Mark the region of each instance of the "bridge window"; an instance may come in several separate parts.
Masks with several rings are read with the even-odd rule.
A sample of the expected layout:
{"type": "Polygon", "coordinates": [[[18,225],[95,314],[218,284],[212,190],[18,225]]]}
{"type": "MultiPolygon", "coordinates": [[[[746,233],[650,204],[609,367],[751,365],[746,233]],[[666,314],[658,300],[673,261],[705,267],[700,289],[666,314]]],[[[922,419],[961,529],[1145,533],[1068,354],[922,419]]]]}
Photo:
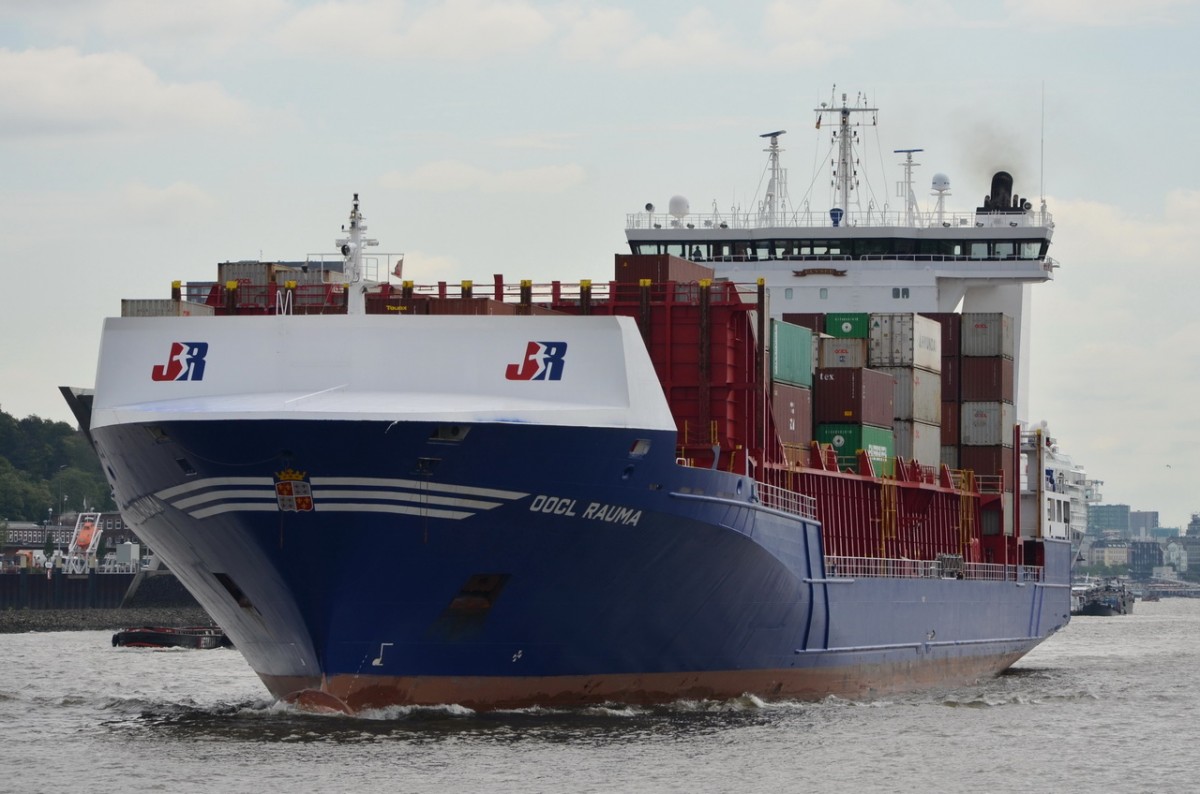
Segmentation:
{"type": "Polygon", "coordinates": [[[1001,259],[1013,258],[1015,254],[1015,243],[1006,241],[1004,242],[996,242],[994,245],[994,258],[1001,259]]]}

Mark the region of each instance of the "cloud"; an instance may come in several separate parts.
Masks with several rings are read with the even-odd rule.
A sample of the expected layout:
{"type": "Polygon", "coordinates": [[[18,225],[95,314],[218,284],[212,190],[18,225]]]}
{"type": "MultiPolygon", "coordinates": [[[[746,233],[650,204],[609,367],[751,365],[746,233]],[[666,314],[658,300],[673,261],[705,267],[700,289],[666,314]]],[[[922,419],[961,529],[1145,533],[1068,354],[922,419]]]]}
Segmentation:
{"type": "Polygon", "coordinates": [[[543,194],[560,193],[583,182],[586,177],[585,169],[575,164],[546,166],[524,169],[490,171],[460,161],[445,160],[425,164],[408,174],[393,173],[383,176],[380,181],[384,187],[409,190],[447,193],[452,192],[465,192],[543,194]]]}
{"type": "Polygon", "coordinates": [[[82,54],[72,48],[18,51],[0,50],[0,136],[11,138],[40,137],[67,137],[97,133],[118,135],[148,133],[181,128],[240,126],[253,115],[246,106],[226,94],[218,85],[208,82],[166,83],[137,57],[120,53],[82,54]]]}
{"type": "Polygon", "coordinates": [[[158,225],[194,224],[200,216],[210,215],[219,208],[219,203],[216,198],[197,186],[189,183],[177,182],[162,188],[153,187],[140,183],[132,183],[125,186],[118,193],[120,207],[118,211],[125,219],[135,219],[138,223],[158,225]]]}
{"type": "Polygon", "coordinates": [[[301,54],[336,52],[347,55],[403,59],[477,61],[500,55],[522,53],[547,40],[553,32],[553,24],[534,4],[520,0],[448,0],[416,13],[408,13],[405,6],[388,0],[358,0],[354,2],[327,2],[303,9],[284,24],[274,40],[282,49],[301,54]]]}
{"type": "Polygon", "coordinates": [[[1133,2],[1126,0],[1005,0],[1004,7],[1008,15],[1008,21],[1026,24],[1040,29],[1064,27],[1100,27],[1113,28],[1158,26],[1171,23],[1174,9],[1185,9],[1194,4],[1194,0],[1140,0],[1133,2]]]}
{"type": "Polygon", "coordinates": [[[54,3],[20,3],[10,18],[16,24],[23,24],[36,33],[40,40],[80,46],[101,41],[116,44],[123,50],[132,44],[142,56],[151,52],[172,54],[184,59],[227,52],[249,41],[260,39],[263,31],[289,10],[287,0],[206,0],[202,2],[164,2],[160,0],[58,0],[54,3]]]}

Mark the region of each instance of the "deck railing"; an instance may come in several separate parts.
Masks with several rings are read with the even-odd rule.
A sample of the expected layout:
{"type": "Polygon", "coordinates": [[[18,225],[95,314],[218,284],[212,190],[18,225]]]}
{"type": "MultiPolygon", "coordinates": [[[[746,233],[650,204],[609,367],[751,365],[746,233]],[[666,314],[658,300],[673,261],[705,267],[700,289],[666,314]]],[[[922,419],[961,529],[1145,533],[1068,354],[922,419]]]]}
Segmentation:
{"type": "Polygon", "coordinates": [[[756,483],[757,493],[760,503],[766,506],[808,519],[816,520],[816,502],[815,498],[798,493],[794,491],[760,482],[756,483]]]}
{"type": "Polygon", "coordinates": [[[960,557],[944,557],[938,560],[921,560],[836,556],[830,555],[825,558],[827,577],[834,578],[937,578],[995,581],[1033,582],[1042,581],[1044,570],[1041,566],[1030,566],[964,562],[960,557]]]}

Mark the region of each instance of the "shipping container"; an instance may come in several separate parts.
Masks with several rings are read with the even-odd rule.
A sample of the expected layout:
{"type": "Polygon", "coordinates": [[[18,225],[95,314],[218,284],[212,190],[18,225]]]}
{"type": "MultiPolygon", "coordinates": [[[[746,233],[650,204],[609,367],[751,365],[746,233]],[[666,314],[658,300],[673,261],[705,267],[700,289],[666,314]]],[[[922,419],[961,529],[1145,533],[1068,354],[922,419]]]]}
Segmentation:
{"type": "Polygon", "coordinates": [[[506,303],[489,298],[448,298],[428,298],[428,313],[432,315],[517,315],[518,304],[506,303]]]}
{"type": "Polygon", "coordinates": [[[941,367],[941,330],[936,321],[918,314],[910,313],[871,313],[870,317],[869,334],[870,347],[868,365],[874,368],[883,367],[915,367],[938,373],[941,367]]]}
{"type": "Polygon", "coordinates": [[[890,375],[870,369],[833,367],[818,369],[814,378],[813,411],[814,423],[848,423],[865,424],[890,429],[894,414],[895,383],[890,375]]]}
{"type": "Polygon", "coordinates": [[[784,313],[781,318],[785,322],[808,328],[816,333],[825,333],[825,313],[784,313]]]}
{"type": "Polygon", "coordinates": [[[811,443],[802,445],[794,445],[782,444],[784,458],[787,463],[794,466],[806,467],[810,465],[811,457],[811,443]]]}
{"type": "Polygon", "coordinates": [[[961,352],[961,335],[962,315],[957,313],[949,313],[943,312],[939,313],[922,313],[922,315],[938,322],[940,326],[941,349],[943,357],[958,357],[961,352]]]}
{"type": "Polygon", "coordinates": [[[941,369],[941,381],[942,401],[947,402],[960,402],[962,398],[960,390],[961,376],[961,367],[962,359],[957,356],[949,356],[943,355],[941,369]]]}
{"type": "Polygon", "coordinates": [[[893,431],[896,455],[910,461],[914,460],[923,465],[938,468],[941,461],[941,434],[939,425],[916,421],[898,420],[893,421],[893,431]]]}
{"type": "Polygon", "coordinates": [[[813,350],[811,329],[777,320],[771,320],[771,373],[773,381],[808,387],[812,386],[813,364],[812,354],[813,350]]]}
{"type": "Polygon", "coordinates": [[[960,444],[961,411],[959,402],[943,401],[941,416],[941,432],[943,445],[956,445],[960,444]]]}
{"type": "Polygon", "coordinates": [[[895,452],[894,436],[891,428],[882,428],[865,425],[839,423],[837,424],[819,424],[815,426],[814,438],[821,443],[832,445],[838,458],[840,468],[856,468],[858,450],[865,450],[875,466],[876,474],[890,475],[895,452]]]}
{"type": "Polygon", "coordinates": [[[772,396],[771,413],[779,441],[785,446],[802,446],[809,445],[813,439],[812,428],[812,391],[808,388],[782,383],[775,383],[772,388],[772,396]]]}
{"type": "Polygon", "coordinates": [[[818,366],[825,368],[841,367],[860,368],[866,368],[869,355],[869,339],[842,338],[827,336],[821,338],[818,359],[818,366]]]}
{"type": "MultiPolygon", "coordinates": [[[[959,447],[956,445],[948,445],[944,443],[940,451],[940,457],[941,463],[952,469],[959,469],[959,447]]],[[[942,441],[945,442],[944,436],[942,441]]]]}
{"type": "Polygon", "coordinates": [[[644,279],[648,279],[656,283],[669,282],[697,282],[703,279],[713,280],[714,276],[714,269],[683,258],[668,254],[652,255],[617,254],[615,258],[615,269],[614,280],[623,283],[637,283],[644,279]]]}
{"type": "Polygon", "coordinates": [[[960,442],[962,446],[1013,446],[1014,410],[1012,403],[995,401],[962,402],[961,409],[960,442]]]}
{"type": "Polygon", "coordinates": [[[1007,492],[1013,492],[1015,467],[1013,447],[996,445],[990,446],[963,446],[958,447],[960,469],[975,471],[976,477],[995,478],[994,482],[982,481],[976,483],[986,489],[997,483],[1002,483],[1002,489],[1007,492]]]}
{"type": "Polygon", "coordinates": [[[167,298],[165,299],[122,299],[121,306],[121,317],[203,316],[212,316],[215,312],[214,307],[205,304],[167,298]]]}
{"type": "Polygon", "coordinates": [[[218,281],[222,284],[231,281],[258,286],[265,286],[275,282],[275,273],[278,267],[275,263],[255,261],[240,261],[218,263],[218,281]]]}
{"type": "Polygon", "coordinates": [[[869,321],[870,315],[866,313],[830,313],[825,315],[825,326],[824,331],[831,336],[842,338],[864,339],[869,339],[869,321]]]}
{"type": "Polygon", "coordinates": [[[1014,359],[999,357],[966,357],[961,361],[961,401],[991,401],[1014,402],[1014,359]]]}
{"type": "Polygon", "coordinates": [[[964,313],[961,332],[961,351],[963,356],[1002,357],[1014,358],[1014,333],[1012,317],[999,313],[964,313]]]}
{"type": "Polygon", "coordinates": [[[941,396],[940,375],[920,369],[909,367],[879,367],[878,371],[888,374],[895,382],[893,419],[898,419],[936,424],[940,424],[942,403],[941,396]]]}

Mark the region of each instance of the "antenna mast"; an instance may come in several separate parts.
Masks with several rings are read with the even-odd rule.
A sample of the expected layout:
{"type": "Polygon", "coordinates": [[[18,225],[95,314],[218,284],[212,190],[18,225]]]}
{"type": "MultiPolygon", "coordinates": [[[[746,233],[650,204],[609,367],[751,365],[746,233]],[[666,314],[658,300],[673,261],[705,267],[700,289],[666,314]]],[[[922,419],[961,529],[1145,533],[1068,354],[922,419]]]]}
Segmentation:
{"type": "Polygon", "coordinates": [[[916,217],[919,210],[913,189],[912,172],[914,165],[919,167],[920,163],[914,163],[912,154],[924,150],[919,148],[907,149],[894,150],[894,153],[901,153],[906,154],[906,159],[902,164],[904,168],[904,181],[898,185],[898,197],[905,199],[905,214],[906,226],[916,226],[916,217]]]}
{"type": "MultiPolygon", "coordinates": [[[[857,188],[856,170],[852,148],[858,133],[851,131],[851,126],[862,126],[862,123],[851,122],[851,113],[877,113],[877,108],[869,107],[850,107],[847,103],[847,94],[842,92],[842,103],[840,107],[825,104],[814,110],[818,114],[816,127],[820,129],[824,113],[838,113],[838,128],[833,134],[838,144],[838,157],[834,165],[835,205],[848,214],[852,191],[857,188]]],[[[872,114],[870,123],[873,127],[877,122],[877,117],[872,114]]],[[[860,93],[858,101],[863,101],[860,93]]]]}
{"type": "Polygon", "coordinates": [[[349,229],[343,225],[342,232],[349,232],[348,237],[334,241],[344,258],[344,273],[346,281],[348,314],[365,314],[365,286],[362,259],[362,248],[368,246],[375,246],[379,244],[377,240],[366,238],[363,234],[367,228],[359,208],[359,195],[354,193],[349,220],[349,229]]]}
{"type": "Polygon", "coordinates": [[[768,226],[781,226],[781,217],[787,197],[786,178],[786,169],[781,168],[779,154],[783,151],[779,146],[779,136],[785,134],[787,130],[778,130],[770,133],[760,134],[761,138],[770,138],[770,143],[768,149],[764,150],[769,156],[770,177],[760,215],[763,222],[768,226]]]}

